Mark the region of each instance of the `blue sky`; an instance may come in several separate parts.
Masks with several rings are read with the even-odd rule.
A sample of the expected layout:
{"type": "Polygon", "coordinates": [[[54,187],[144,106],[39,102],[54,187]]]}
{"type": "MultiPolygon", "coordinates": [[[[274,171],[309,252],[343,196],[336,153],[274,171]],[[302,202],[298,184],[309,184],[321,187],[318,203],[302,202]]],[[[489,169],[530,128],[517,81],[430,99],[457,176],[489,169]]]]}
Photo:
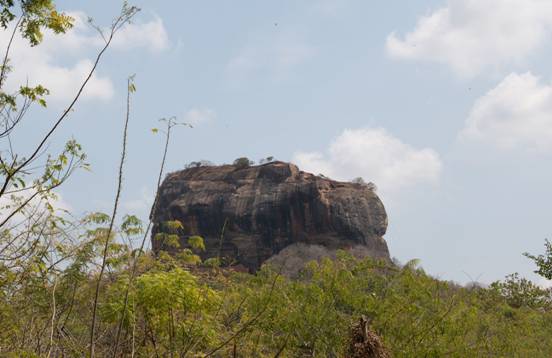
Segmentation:
{"type": "MultiPolygon", "coordinates": [[[[544,239],[550,236],[552,197],[552,78],[548,62],[552,49],[548,40],[552,32],[552,2],[537,0],[363,1],[359,0],[275,1],[136,1],[142,10],[130,27],[125,28],[103,61],[83,100],[52,141],[51,152],[72,135],[85,146],[93,172],[79,172],[60,192],[63,202],[78,213],[87,210],[109,210],[114,193],[127,75],[136,74],[137,91],[132,100],[129,152],[124,183],[123,210],[144,216],[151,201],[162,147],[161,138],[150,133],[159,118],[173,115],[196,124],[194,129],[178,129],[171,146],[167,170],[178,170],[191,161],[202,159],[225,164],[242,155],[255,160],[269,156],[299,164],[301,168],[345,181],[360,176],[375,183],[388,210],[390,225],[386,237],[392,255],[403,261],[418,257],[427,271],[436,276],[463,282],[475,279],[488,283],[516,271],[534,279],[532,262],[522,256],[523,251],[542,252],[544,239]]],[[[71,34],[56,38],[48,36],[42,46],[29,51],[20,41],[13,54],[13,82],[24,79],[43,83],[52,90],[48,111],[35,110],[15,139],[21,149],[38,137],[66,104],[71,91],[79,82],[99,45],[97,36],[80,20],[71,34]]],[[[120,8],[119,1],[66,1],[56,2],[79,20],[91,15],[98,24],[107,24],[120,8]]]]}

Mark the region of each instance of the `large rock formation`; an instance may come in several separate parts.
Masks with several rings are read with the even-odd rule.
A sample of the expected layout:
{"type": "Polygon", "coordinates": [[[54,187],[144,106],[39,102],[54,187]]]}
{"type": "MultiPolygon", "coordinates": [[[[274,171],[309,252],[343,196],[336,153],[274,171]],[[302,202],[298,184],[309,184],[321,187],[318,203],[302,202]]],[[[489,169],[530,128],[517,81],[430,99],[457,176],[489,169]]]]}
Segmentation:
{"type": "MultiPolygon", "coordinates": [[[[229,165],[196,167],[172,173],[166,177],[160,189],[157,205],[153,213],[153,236],[160,231],[161,223],[168,220],[180,220],[185,228],[180,234],[181,245],[185,246],[189,235],[199,235],[204,238],[206,250],[202,255],[203,259],[211,257],[224,257],[255,271],[268,259],[281,252],[287,260],[290,255],[296,259],[330,256],[338,249],[348,249],[360,254],[389,259],[388,249],[383,237],[387,227],[387,217],[383,204],[368,185],[340,182],[301,171],[294,165],[282,162],[272,162],[267,164],[255,166],[239,166],[229,165]],[[223,226],[224,234],[221,240],[223,226]]],[[[169,250],[163,243],[153,239],[153,251],[169,250]]],[[[278,262],[278,255],[270,260],[278,262]]]]}

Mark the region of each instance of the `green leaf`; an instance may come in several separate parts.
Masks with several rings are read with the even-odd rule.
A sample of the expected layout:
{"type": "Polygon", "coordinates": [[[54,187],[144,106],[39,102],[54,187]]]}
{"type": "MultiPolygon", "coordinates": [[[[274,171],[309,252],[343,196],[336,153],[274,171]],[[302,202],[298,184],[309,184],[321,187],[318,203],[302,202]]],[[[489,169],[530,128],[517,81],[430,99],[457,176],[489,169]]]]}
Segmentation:
{"type": "Polygon", "coordinates": [[[195,235],[197,236],[193,236],[189,237],[187,241],[190,246],[194,249],[198,250],[205,251],[206,248],[205,247],[204,241],[202,237],[195,235]]]}

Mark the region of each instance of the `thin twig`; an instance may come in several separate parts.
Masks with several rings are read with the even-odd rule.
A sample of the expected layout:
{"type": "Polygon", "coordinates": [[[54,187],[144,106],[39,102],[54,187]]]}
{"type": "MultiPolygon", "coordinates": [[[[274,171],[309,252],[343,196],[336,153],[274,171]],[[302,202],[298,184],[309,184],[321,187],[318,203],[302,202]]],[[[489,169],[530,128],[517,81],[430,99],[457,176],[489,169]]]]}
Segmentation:
{"type": "MultiPolygon", "coordinates": [[[[102,260],[100,271],[96,284],[93,308],[90,339],[90,357],[94,358],[95,334],[98,300],[102,277],[105,270],[107,259],[109,244],[115,221],[121,193],[122,189],[123,173],[123,168],[126,156],[127,136],[129,119],[130,97],[130,87],[128,90],[127,107],[127,111],[124,124],[122,152],[119,166],[118,181],[117,189],[111,218],[108,229],[106,234],[102,260]]],[[[129,79],[129,87],[131,79],[129,79]]]]}
{"type": "Polygon", "coordinates": [[[0,74],[0,90],[3,86],[6,74],[9,55],[10,50],[12,45],[15,34],[23,17],[23,15],[21,15],[15,25],[10,37],[10,39],[8,43],[4,57],[0,74]]]}
{"type": "Polygon", "coordinates": [[[140,247],[133,261],[131,273],[125,292],[124,304],[118,326],[114,348],[112,357],[115,358],[117,354],[122,327],[126,313],[126,309],[128,305],[129,296],[129,292],[136,274],[137,270],[138,261],[143,251],[147,237],[152,225],[153,213],[157,205],[159,196],[159,191],[163,175],[170,141],[170,137],[172,128],[180,123],[176,122],[174,117],[167,120],[167,130],[165,133],[165,143],[156,188],[156,194],[150,211],[149,220],[146,230],[144,232],[140,247]]]}
{"type": "Polygon", "coordinates": [[[55,275],[54,279],[54,283],[52,293],[52,310],[51,327],[50,338],[49,347],[48,351],[47,358],[50,358],[53,345],[53,339],[55,326],[56,308],[56,304],[55,293],[57,285],[57,275],[55,275]]]}

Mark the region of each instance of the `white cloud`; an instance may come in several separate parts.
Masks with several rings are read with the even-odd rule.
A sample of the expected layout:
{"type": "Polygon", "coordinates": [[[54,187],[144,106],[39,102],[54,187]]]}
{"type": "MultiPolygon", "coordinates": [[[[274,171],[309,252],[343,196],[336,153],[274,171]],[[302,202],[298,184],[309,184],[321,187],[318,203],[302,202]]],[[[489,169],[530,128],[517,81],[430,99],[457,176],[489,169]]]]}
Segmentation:
{"type": "Polygon", "coordinates": [[[279,78],[286,75],[292,69],[303,64],[311,58],[315,53],[315,49],[294,36],[281,35],[273,41],[269,41],[263,44],[244,47],[235,57],[231,59],[227,65],[227,72],[230,76],[242,79],[254,75],[263,75],[275,78],[279,78]]]}
{"type": "Polygon", "coordinates": [[[118,32],[113,42],[113,47],[124,49],[139,48],[143,48],[153,52],[158,52],[169,48],[169,41],[167,33],[161,18],[156,17],[151,21],[137,24],[135,23],[128,24],[118,32]]]}
{"type": "Polygon", "coordinates": [[[188,111],[184,116],[183,121],[194,126],[196,126],[204,123],[208,123],[214,120],[216,116],[215,111],[207,108],[203,109],[199,108],[195,108],[188,111]]]}
{"type": "Polygon", "coordinates": [[[460,138],[488,142],[493,144],[500,148],[510,149],[515,148],[525,148],[531,151],[552,151],[552,85],[541,83],[540,79],[528,72],[523,74],[511,73],[500,84],[476,101],[466,121],[465,127],[461,133],[460,138]]]}
{"type": "MultiPolygon", "coordinates": [[[[36,47],[31,47],[26,40],[17,35],[14,39],[10,54],[10,63],[13,68],[13,72],[9,73],[6,85],[9,91],[16,90],[18,86],[27,83],[31,86],[42,84],[51,91],[47,99],[56,101],[68,99],[75,94],[80,85],[91,68],[92,61],[84,56],[77,56],[82,51],[86,43],[96,44],[94,37],[82,34],[78,21],[74,29],[65,35],[56,36],[49,32],[45,33],[44,42],[36,47]],[[67,64],[62,65],[61,61],[67,64]]],[[[95,74],[89,82],[85,92],[83,98],[105,100],[110,98],[113,94],[113,87],[109,78],[95,74]]],[[[12,30],[8,31],[0,31],[0,48],[6,48],[12,30]]]]}
{"type": "Polygon", "coordinates": [[[389,54],[394,57],[412,60],[426,60],[446,64],[459,74],[466,76],[474,75],[488,68],[495,68],[518,63],[547,43],[552,31],[552,2],[545,0],[449,0],[447,5],[420,18],[414,30],[408,33],[401,39],[394,32],[387,37],[386,48],[389,54]]]}
{"type": "Polygon", "coordinates": [[[316,174],[320,173],[338,180],[350,180],[355,177],[362,177],[367,181],[373,181],[383,193],[390,193],[412,185],[424,183],[435,183],[439,178],[442,165],[438,153],[429,148],[417,149],[394,137],[383,128],[365,128],[363,129],[346,129],[330,144],[327,154],[316,152],[299,152],[294,155],[293,161],[302,169],[316,174]]]}
{"type": "MultiPolygon", "coordinates": [[[[27,83],[34,85],[41,84],[50,90],[50,96],[46,99],[56,101],[65,101],[73,97],[92,67],[93,51],[103,45],[103,41],[98,33],[87,24],[85,14],[78,12],[69,13],[75,20],[75,27],[63,35],[55,35],[47,30],[44,35],[44,41],[38,46],[31,48],[26,40],[22,39],[18,34],[15,38],[10,55],[10,64],[14,67],[14,71],[10,73],[6,85],[9,90],[15,90],[19,85],[27,83]]],[[[155,17],[152,21],[140,24],[128,24],[117,33],[113,43],[113,49],[126,50],[134,48],[143,48],[149,51],[160,51],[168,47],[168,38],[161,19],[155,17]]],[[[97,71],[89,82],[83,95],[82,99],[109,100],[113,95],[114,91],[112,82],[108,77],[99,75],[97,71]]],[[[8,42],[12,31],[0,31],[0,48],[5,48],[8,42]]]]}

